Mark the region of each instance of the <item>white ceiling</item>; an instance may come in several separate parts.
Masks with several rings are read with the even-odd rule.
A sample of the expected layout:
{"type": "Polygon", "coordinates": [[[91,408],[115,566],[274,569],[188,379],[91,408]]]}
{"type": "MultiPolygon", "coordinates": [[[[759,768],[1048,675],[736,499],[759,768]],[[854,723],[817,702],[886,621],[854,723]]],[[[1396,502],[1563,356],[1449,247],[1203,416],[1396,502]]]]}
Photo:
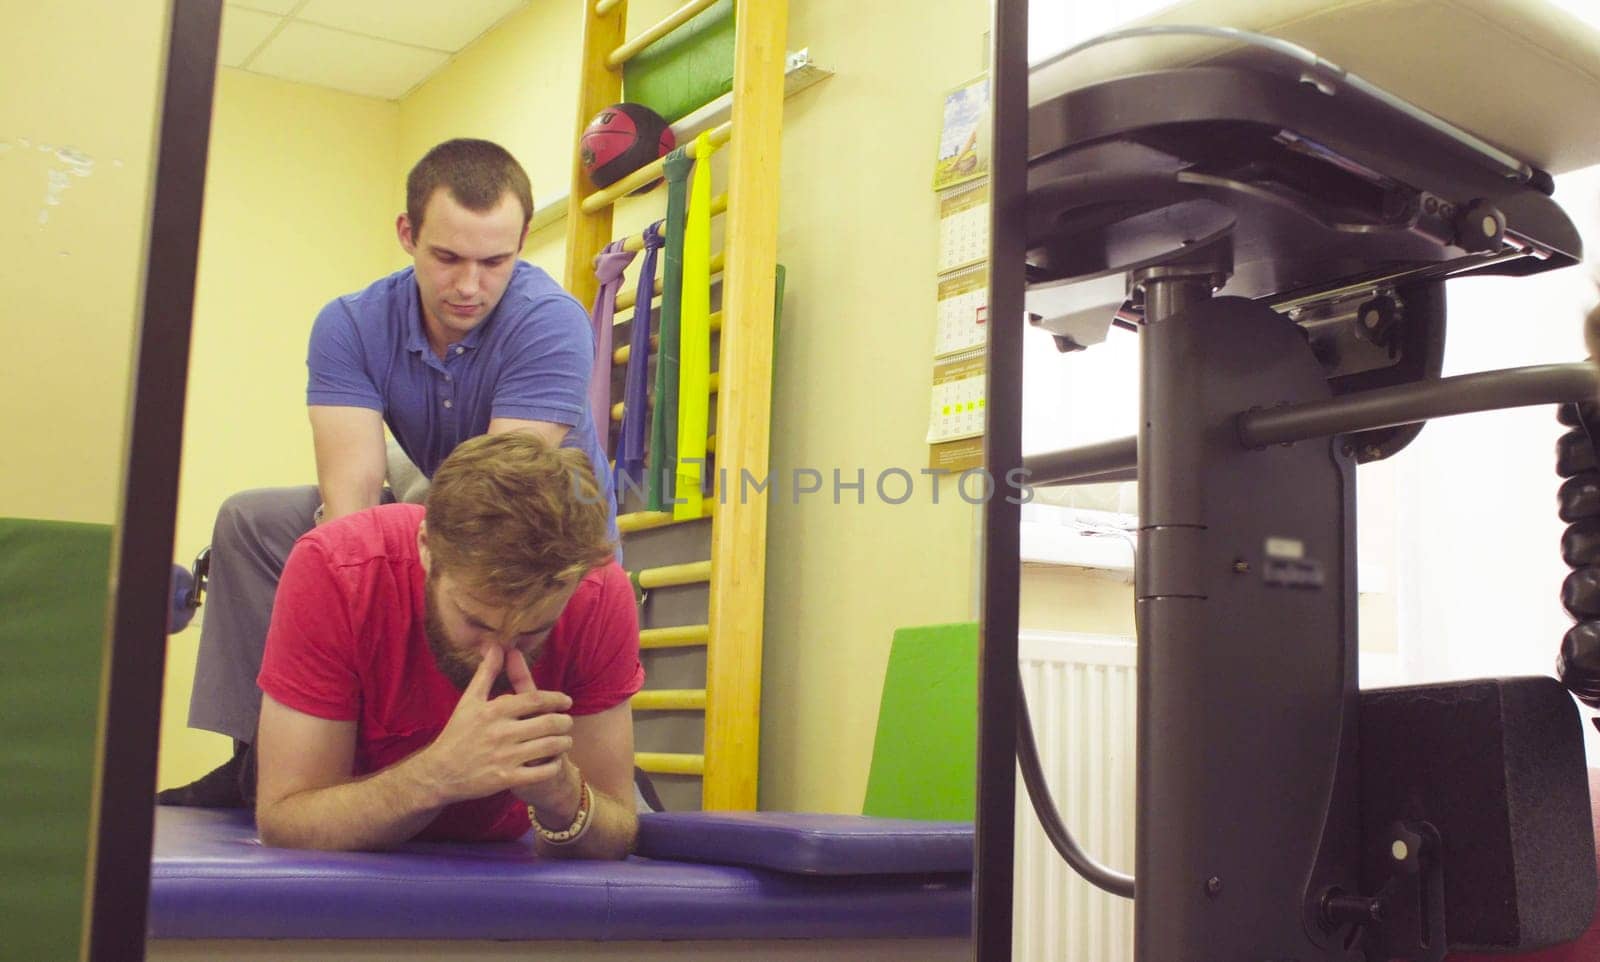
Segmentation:
{"type": "Polygon", "coordinates": [[[463,49],[509,15],[527,5],[526,0],[226,0],[219,53],[221,65],[291,81],[312,84],[379,99],[398,100],[414,89],[463,49]]]}

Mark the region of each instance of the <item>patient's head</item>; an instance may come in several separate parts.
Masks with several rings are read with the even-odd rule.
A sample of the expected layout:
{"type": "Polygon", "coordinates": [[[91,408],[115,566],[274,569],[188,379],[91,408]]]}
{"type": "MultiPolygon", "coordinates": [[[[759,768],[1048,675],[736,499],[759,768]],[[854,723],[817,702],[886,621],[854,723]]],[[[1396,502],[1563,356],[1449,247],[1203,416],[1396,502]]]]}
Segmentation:
{"type": "Polygon", "coordinates": [[[535,661],[549,630],[587,571],[610,561],[616,548],[608,533],[609,509],[583,451],[551,446],[533,434],[519,431],[476,437],[458,446],[436,471],[427,498],[425,520],[418,537],[427,578],[426,630],[441,671],[462,689],[475,671],[485,644],[518,649],[535,661]]]}

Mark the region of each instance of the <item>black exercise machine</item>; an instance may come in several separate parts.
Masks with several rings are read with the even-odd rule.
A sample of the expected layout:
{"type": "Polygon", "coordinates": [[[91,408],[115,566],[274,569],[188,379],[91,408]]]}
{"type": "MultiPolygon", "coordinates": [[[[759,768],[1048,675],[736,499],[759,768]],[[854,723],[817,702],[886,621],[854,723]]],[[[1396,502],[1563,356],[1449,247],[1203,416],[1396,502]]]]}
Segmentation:
{"type": "MultiPolygon", "coordinates": [[[[1034,68],[1028,121],[1026,205],[1015,220],[1025,233],[1028,310],[1070,350],[1086,316],[1137,329],[1142,349],[1139,436],[1025,460],[1032,485],[1139,479],[1137,857],[1132,881],[1073,856],[1097,885],[1135,897],[1138,962],[1312,962],[1318,960],[1442,959],[1449,949],[1520,950],[1572,940],[1590,924],[1597,879],[1581,721],[1570,694],[1552,678],[1499,679],[1361,692],[1357,686],[1354,466],[1399,452],[1431,417],[1506,407],[1593,400],[1597,381],[1590,365],[1552,365],[1441,379],[1447,278],[1485,274],[1526,275],[1578,263],[1582,246],[1545,173],[1288,43],[1231,30],[1191,29],[1228,40],[1232,50],[1196,66],[1150,69],[1051,90],[1053,63],[1034,68]]],[[[1572,688],[1594,685],[1597,665],[1568,659],[1572,688]]],[[[1141,43],[1161,28],[1113,35],[1095,43],[1141,43]]],[[[980,879],[979,931],[989,911],[980,879]]]]}

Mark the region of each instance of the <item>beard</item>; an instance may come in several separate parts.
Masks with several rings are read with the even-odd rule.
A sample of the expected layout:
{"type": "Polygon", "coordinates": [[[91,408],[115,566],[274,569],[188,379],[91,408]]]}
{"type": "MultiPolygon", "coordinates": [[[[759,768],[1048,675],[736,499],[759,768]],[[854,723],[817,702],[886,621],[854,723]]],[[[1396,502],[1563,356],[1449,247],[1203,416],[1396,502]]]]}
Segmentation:
{"type": "MultiPolygon", "coordinates": [[[[448,633],[439,614],[437,568],[427,576],[425,595],[424,630],[430,652],[439,671],[457,691],[465,692],[481,662],[481,656],[474,652],[462,650],[451,643],[448,633]]],[[[495,697],[512,691],[509,680],[503,674],[495,679],[490,696],[495,697]]]]}

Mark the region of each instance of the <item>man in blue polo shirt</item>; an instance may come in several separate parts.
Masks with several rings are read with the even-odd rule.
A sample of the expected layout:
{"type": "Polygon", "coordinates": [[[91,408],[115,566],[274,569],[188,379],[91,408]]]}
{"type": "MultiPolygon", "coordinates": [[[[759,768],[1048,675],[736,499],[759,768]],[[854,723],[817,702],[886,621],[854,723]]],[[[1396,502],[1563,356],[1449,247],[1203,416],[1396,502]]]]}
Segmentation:
{"type": "Polygon", "coordinates": [[[316,457],[317,486],[251,490],[229,498],[219,511],[212,540],[209,583],[189,718],[190,726],[231,736],[237,746],[233,759],[201,780],[157,795],[163,805],[244,806],[253,799],[254,775],[249,745],[255,736],[262,698],[256,684],[279,576],[294,540],[318,524],[395,498],[385,486],[387,467],[384,425],[419,472],[428,477],[458,443],[476,435],[521,429],[587,453],[610,507],[612,538],[617,537],[611,476],[587,399],[594,347],[589,315],[545,271],[518,259],[534,206],[528,176],[507,150],[487,141],[462,139],[435,146],[408,174],[406,210],[396,221],[398,239],[414,265],[327,304],[314,323],[309,343],[307,399],[316,457]]]}

